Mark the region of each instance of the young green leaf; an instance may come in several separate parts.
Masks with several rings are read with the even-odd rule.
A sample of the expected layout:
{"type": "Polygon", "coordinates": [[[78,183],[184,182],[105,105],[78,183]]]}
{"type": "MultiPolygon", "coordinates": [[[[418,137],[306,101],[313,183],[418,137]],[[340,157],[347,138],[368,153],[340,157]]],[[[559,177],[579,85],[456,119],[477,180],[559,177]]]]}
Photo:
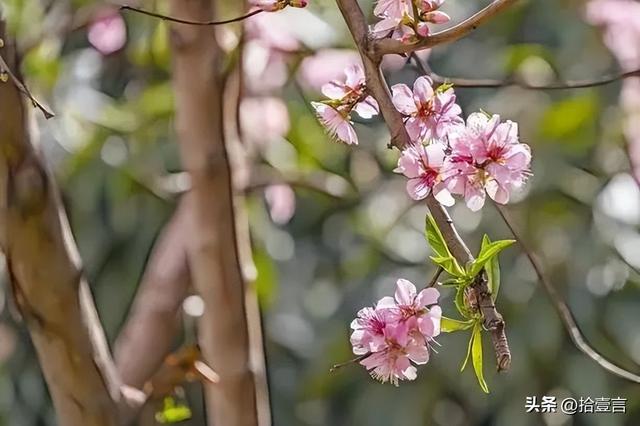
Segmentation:
{"type": "Polygon", "coordinates": [[[474,328],[473,333],[471,353],[472,361],[475,373],[480,386],[485,393],[490,393],[483,374],[483,361],[482,338],[482,327],[480,322],[477,322],[474,328]]]}
{"type": "Polygon", "coordinates": [[[470,314],[469,310],[465,305],[465,286],[461,286],[457,288],[456,295],[454,301],[456,307],[461,316],[466,319],[470,319],[470,314]]]}
{"type": "Polygon", "coordinates": [[[185,405],[177,403],[172,397],[165,397],[162,410],[155,415],[156,420],[158,423],[167,424],[182,422],[191,418],[192,413],[189,407],[185,405]]]}
{"type": "Polygon", "coordinates": [[[448,257],[432,256],[431,259],[435,264],[441,267],[448,273],[453,276],[458,278],[465,277],[465,271],[461,268],[456,259],[452,256],[448,254],[448,257]]]}
{"type": "Polygon", "coordinates": [[[462,321],[449,318],[443,316],[441,319],[441,331],[447,333],[469,329],[473,326],[474,322],[471,320],[462,321]]]}
{"type": "Polygon", "coordinates": [[[447,258],[451,256],[445,240],[432,215],[428,213],[426,217],[426,222],[425,229],[426,237],[431,248],[437,257],[447,258]]]}
{"type": "Polygon", "coordinates": [[[467,267],[467,271],[468,275],[474,277],[479,274],[489,260],[498,255],[503,249],[513,244],[516,240],[498,240],[500,241],[491,242],[483,246],[477,258],[471,263],[467,267]]]}
{"type": "MultiPolygon", "coordinates": [[[[488,286],[490,290],[492,299],[494,301],[496,300],[499,291],[500,283],[500,268],[499,263],[498,256],[494,256],[490,261],[485,264],[485,270],[487,274],[488,286]]],[[[485,234],[483,238],[481,251],[487,246],[491,243],[489,236],[485,234]]]]}
{"type": "Polygon", "coordinates": [[[474,331],[471,333],[466,355],[460,369],[460,372],[463,372],[467,365],[468,361],[471,356],[472,348],[476,334],[475,336],[475,329],[474,327],[474,331]]]}

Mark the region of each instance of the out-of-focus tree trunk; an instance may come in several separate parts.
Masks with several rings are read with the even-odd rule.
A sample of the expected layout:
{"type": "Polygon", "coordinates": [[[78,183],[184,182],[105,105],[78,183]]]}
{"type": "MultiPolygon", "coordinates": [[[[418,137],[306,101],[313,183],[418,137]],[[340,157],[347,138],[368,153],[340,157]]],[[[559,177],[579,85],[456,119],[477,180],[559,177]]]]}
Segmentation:
{"type": "MultiPolygon", "coordinates": [[[[105,337],[87,284],[83,276],[81,264],[65,214],[61,209],[57,189],[33,147],[28,128],[28,114],[23,98],[16,85],[10,82],[0,83],[0,245],[5,256],[16,301],[31,335],[56,411],[58,423],[65,426],[116,426],[121,419],[116,405],[124,399],[121,386],[109,353],[105,337]]],[[[12,72],[16,75],[14,43],[4,36],[4,22],[0,21],[0,33],[5,45],[0,51],[12,72]]]]}
{"type": "MultiPolygon", "coordinates": [[[[199,341],[205,360],[221,375],[218,385],[206,385],[206,404],[209,424],[219,426],[258,425],[254,376],[251,370],[248,329],[245,308],[244,284],[239,262],[237,249],[231,173],[224,140],[222,55],[212,28],[172,24],[170,36],[173,55],[173,82],[176,95],[176,124],[183,166],[190,173],[192,199],[190,240],[187,247],[194,287],[204,300],[206,309],[199,323],[199,341]]],[[[203,21],[214,19],[215,9],[212,0],[171,0],[170,14],[178,18],[203,21]]]]}

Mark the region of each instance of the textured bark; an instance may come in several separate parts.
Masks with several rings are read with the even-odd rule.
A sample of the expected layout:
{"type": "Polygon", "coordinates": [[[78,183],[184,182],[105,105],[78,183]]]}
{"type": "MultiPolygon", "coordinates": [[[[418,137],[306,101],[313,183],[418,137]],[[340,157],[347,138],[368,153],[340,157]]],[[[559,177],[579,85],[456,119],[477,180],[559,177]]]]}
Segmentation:
{"type": "Polygon", "coordinates": [[[183,199],[173,217],[156,242],[150,257],[138,291],[126,322],[116,342],[114,353],[117,368],[124,383],[135,388],[142,388],[160,367],[164,359],[170,352],[181,326],[180,308],[188,292],[190,280],[186,249],[187,235],[187,218],[188,200],[183,199]]]}
{"type": "MultiPolygon", "coordinates": [[[[176,124],[183,167],[189,172],[192,183],[191,195],[193,203],[190,215],[191,237],[187,247],[194,288],[205,300],[205,311],[199,323],[199,341],[205,361],[220,374],[220,384],[205,386],[208,423],[216,426],[257,425],[255,382],[249,360],[249,339],[245,307],[244,284],[237,252],[231,173],[224,140],[223,119],[223,90],[221,66],[221,54],[212,28],[172,24],[170,35],[173,57],[173,82],[176,95],[176,124]]],[[[199,20],[216,19],[212,0],[171,0],[169,14],[180,19],[199,20]]]]}
{"type": "MultiPolygon", "coordinates": [[[[59,424],[67,426],[119,425],[118,404],[124,401],[119,380],[109,354],[105,337],[87,284],[83,276],[79,257],[64,213],[60,207],[59,196],[54,183],[34,149],[29,135],[27,108],[17,85],[9,82],[0,84],[0,244],[4,253],[17,305],[23,316],[32,338],[56,411],[59,424]]],[[[0,22],[0,33],[5,42],[5,47],[0,49],[0,53],[16,76],[14,43],[4,37],[4,23],[0,22]]]]}

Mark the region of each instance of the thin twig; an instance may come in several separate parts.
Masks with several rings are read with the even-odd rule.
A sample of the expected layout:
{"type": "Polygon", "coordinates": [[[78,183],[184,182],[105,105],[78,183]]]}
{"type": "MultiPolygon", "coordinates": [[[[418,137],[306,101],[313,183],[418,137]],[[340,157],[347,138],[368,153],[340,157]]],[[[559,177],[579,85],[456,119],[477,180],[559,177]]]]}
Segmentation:
{"type": "MultiPolygon", "coordinates": [[[[20,92],[30,100],[34,107],[38,108],[42,112],[44,116],[47,120],[55,116],[55,114],[49,110],[39,102],[38,102],[25,85],[11,70],[5,61],[1,54],[0,57],[0,72],[4,72],[9,76],[13,83],[20,92]]],[[[0,48],[2,48],[4,43],[0,39],[0,48]]]]}
{"type": "Polygon", "coordinates": [[[466,20],[452,27],[421,39],[415,43],[409,44],[402,43],[401,41],[388,38],[375,41],[371,47],[372,52],[376,57],[380,57],[385,54],[404,54],[433,47],[437,45],[458,40],[465,36],[516,2],[518,0],[495,0],[489,5],[477,13],[466,20]]]}
{"type": "Polygon", "coordinates": [[[347,361],[341,363],[335,364],[331,367],[329,371],[332,373],[339,369],[359,362],[365,359],[371,355],[371,353],[367,353],[359,356],[347,361]]]}
{"type": "Polygon", "coordinates": [[[126,10],[170,22],[178,23],[182,24],[200,26],[215,26],[238,22],[249,18],[265,11],[261,9],[257,9],[241,16],[219,21],[199,21],[187,20],[173,17],[131,6],[124,5],[119,7],[121,11],[126,11],[126,10]]]}
{"type": "Polygon", "coordinates": [[[442,267],[438,267],[434,275],[426,287],[429,288],[434,287],[437,283],[440,276],[444,270],[442,267]]]}
{"type": "Polygon", "coordinates": [[[511,86],[516,86],[524,89],[533,90],[555,90],[576,89],[596,87],[607,85],[627,78],[640,77],[640,69],[597,77],[592,79],[576,80],[571,80],[547,84],[532,84],[517,80],[511,79],[472,79],[441,76],[427,68],[424,63],[413,51],[410,56],[419,72],[426,76],[430,77],[434,83],[441,84],[448,83],[452,84],[456,87],[467,88],[499,88],[511,86]]]}
{"type": "Polygon", "coordinates": [[[516,230],[504,208],[493,202],[493,204],[514,237],[518,242],[534,269],[539,281],[543,286],[571,339],[577,348],[603,368],[609,372],[619,377],[636,383],[640,383],[640,376],[622,368],[607,359],[601,354],[587,341],[579,327],[569,307],[546,276],[541,265],[538,261],[534,253],[527,245],[516,230]]]}

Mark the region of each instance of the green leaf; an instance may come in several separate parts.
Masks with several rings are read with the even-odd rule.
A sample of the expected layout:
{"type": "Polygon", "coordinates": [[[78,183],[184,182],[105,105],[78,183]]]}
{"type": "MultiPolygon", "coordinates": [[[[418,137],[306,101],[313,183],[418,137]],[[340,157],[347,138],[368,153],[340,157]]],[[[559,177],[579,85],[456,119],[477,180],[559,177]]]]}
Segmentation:
{"type": "Polygon", "coordinates": [[[171,397],[165,397],[163,404],[163,410],[155,414],[156,421],[163,424],[182,422],[191,418],[192,413],[189,407],[185,405],[181,404],[177,404],[175,400],[171,397]]]}
{"type": "Polygon", "coordinates": [[[467,352],[460,369],[460,372],[463,372],[467,365],[468,361],[471,356],[472,348],[474,342],[475,336],[475,329],[474,327],[474,331],[471,333],[470,338],[468,345],[467,352]]]}
{"type": "Polygon", "coordinates": [[[441,319],[441,331],[447,333],[469,329],[473,326],[474,322],[471,320],[462,321],[449,318],[443,316],[441,319]]]}
{"type": "MultiPolygon", "coordinates": [[[[485,264],[485,270],[487,274],[488,284],[491,294],[492,299],[494,302],[496,301],[500,286],[500,268],[499,263],[498,256],[494,256],[490,261],[485,264]]],[[[488,236],[485,234],[483,238],[482,244],[482,248],[488,246],[491,242],[488,236]]]]}
{"type": "Polygon", "coordinates": [[[451,257],[451,254],[448,248],[445,240],[432,215],[428,213],[426,217],[426,222],[425,231],[426,237],[431,248],[437,257],[446,258],[451,257]]]}
{"type": "Polygon", "coordinates": [[[482,338],[482,327],[480,322],[477,322],[474,328],[472,340],[473,340],[471,351],[473,367],[478,381],[480,386],[485,393],[490,393],[483,374],[483,361],[482,338]]]}
{"type": "Polygon", "coordinates": [[[515,240],[498,240],[500,241],[491,242],[482,246],[481,250],[477,258],[467,266],[467,274],[472,277],[474,277],[479,274],[481,270],[485,267],[485,264],[500,253],[505,248],[515,243],[515,240]]]}
{"type": "Polygon", "coordinates": [[[466,276],[465,272],[460,266],[457,261],[453,256],[449,255],[448,257],[440,257],[432,256],[431,259],[434,263],[443,268],[446,272],[455,277],[462,278],[466,276]]]}
{"type": "Polygon", "coordinates": [[[448,81],[445,81],[443,84],[439,85],[436,89],[436,93],[440,94],[445,92],[449,89],[454,87],[454,84],[448,81]]]}
{"type": "Polygon", "coordinates": [[[465,304],[464,296],[465,286],[458,287],[454,301],[456,307],[459,313],[466,319],[470,318],[470,313],[465,304]]]}

